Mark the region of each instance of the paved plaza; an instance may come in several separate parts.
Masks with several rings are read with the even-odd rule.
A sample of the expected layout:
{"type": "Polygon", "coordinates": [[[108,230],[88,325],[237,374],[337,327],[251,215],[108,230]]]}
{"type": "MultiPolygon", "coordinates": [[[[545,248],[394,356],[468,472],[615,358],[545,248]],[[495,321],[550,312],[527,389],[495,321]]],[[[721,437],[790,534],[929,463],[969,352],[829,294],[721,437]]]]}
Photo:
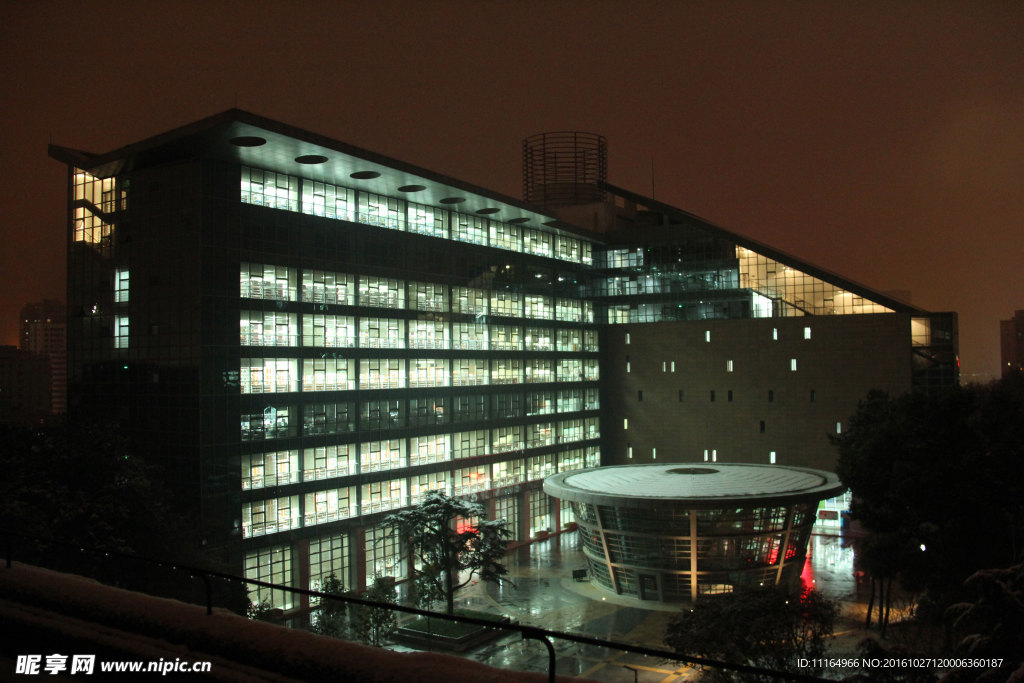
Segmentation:
{"type": "MultiPolygon", "coordinates": [[[[572,580],[572,571],[586,566],[577,535],[574,531],[518,549],[506,557],[510,581],[500,586],[478,583],[464,589],[457,597],[457,606],[506,615],[517,622],[546,629],[664,650],[662,640],[666,623],[681,607],[617,596],[587,583],[572,580]]],[[[696,670],[681,664],[613,649],[555,640],[557,675],[602,681],[669,683],[696,679],[696,670]]],[[[816,534],[811,540],[811,561],[803,576],[827,597],[841,602],[844,614],[836,628],[839,635],[833,644],[836,650],[850,653],[864,634],[855,627],[857,590],[853,565],[853,549],[845,546],[839,535],[816,534]]],[[[547,672],[548,654],[544,644],[512,634],[474,649],[464,655],[505,670],[547,672]]]]}

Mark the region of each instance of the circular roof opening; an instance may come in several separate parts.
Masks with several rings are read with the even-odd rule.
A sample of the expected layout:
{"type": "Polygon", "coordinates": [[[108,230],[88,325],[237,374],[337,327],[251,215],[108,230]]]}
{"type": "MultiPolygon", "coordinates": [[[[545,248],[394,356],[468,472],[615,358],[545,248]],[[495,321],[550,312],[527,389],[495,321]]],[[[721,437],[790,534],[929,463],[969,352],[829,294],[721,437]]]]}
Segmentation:
{"type": "Polygon", "coordinates": [[[488,215],[498,213],[501,209],[490,207],[477,210],[475,213],[482,215],[488,215]]]}
{"type": "Polygon", "coordinates": [[[380,173],[372,171],[358,171],[350,174],[350,177],[354,179],[372,179],[380,177],[380,173]]]}
{"type": "Polygon", "coordinates": [[[445,197],[447,198],[442,198],[438,201],[443,204],[457,204],[465,202],[467,200],[463,197],[445,197]]]}
{"type": "Polygon", "coordinates": [[[397,190],[401,192],[417,192],[426,189],[426,186],[417,184],[411,184],[398,187],[397,190]]]}
{"type": "Polygon", "coordinates": [[[230,144],[241,147],[255,147],[263,145],[267,143],[267,140],[261,137],[253,136],[241,136],[230,139],[230,144]]]}
{"type": "Polygon", "coordinates": [[[685,467],[683,468],[675,468],[667,470],[667,473],[691,475],[703,475],[716,473],[720,470],[704,467],[685,467]]]}
{"type": "Polygon", "coordinates": [[[521,217],[508,220],[507,223],[512,224],[521,225],[519,224],[524,224],[530,221],[530,217],[521,217]]]}
{"type": "Polygon", "coordinates": [[[325,163],[328,160],[326,156],[313,154],[302,155],[295,158],[294,161],[301,164],[313,165],[325,163]]]}

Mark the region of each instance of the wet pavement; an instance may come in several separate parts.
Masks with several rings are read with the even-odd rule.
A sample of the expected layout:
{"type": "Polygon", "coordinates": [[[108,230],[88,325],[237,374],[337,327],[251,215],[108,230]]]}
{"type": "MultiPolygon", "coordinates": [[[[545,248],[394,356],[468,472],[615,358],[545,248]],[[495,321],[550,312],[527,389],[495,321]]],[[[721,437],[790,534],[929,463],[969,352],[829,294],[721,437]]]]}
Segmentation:
{"type": "MultiPolygon", "coordinates": [[[[571,532],[523,547],[505,557],[510,579],[501,585],[474,583],[457,594],[457,606],[503,615],[525,625],[650,648],[665,649],[662,640],[667,623],[681,607],[615,595],[589,583],[572,580],[572,570],[586,566],[577,533],[571,532]]],[[[696,680],[698,670],[682,664],[613,649],[554,640],[557,675],[602,681],[665,683],[696,680]]],[[[837,535],[814,535],[809,552],[811,560],[802,578],[829,598],[840,601],[843,612],[836,630],[841,634],[833,643],[836,652],[851,652],[864,634],[857,627],[857,588],[853,565],[853,550],[837,535]]],[[[523,640],[519,634],[501,637],[463,655],[505,670],[548,672],[548,651],[539,641],[523,640]]]]}

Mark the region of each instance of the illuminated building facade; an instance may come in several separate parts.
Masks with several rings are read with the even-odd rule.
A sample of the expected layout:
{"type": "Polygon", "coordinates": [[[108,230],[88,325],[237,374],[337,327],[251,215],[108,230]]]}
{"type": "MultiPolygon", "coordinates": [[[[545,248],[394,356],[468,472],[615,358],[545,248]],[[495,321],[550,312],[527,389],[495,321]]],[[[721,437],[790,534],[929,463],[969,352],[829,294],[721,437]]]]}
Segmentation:
{"type": "MultiPolygon", "coordinates": [[[[864,319],[885,361],[884,380],[909,389],[913,382],[911,320],[929,321],[932,341],[939,318],[814,273],[787,289],[776,278],[781,266],[804,267],[692,217],[606,184],[604,138],[587,134],[543,134],[524,141],[525,202],[236,109],[150,139],[99,155],[51,145],[51,156],[68,165],[69,413],[115,421],[165,469],[176,497],[197,511],[209,547],[220,548],[252,578],[314,588],[331,572],[358,589],[378,575],[408,576],[407,558],[398,540],[377,526],[383,517],[435,488],[482,501],[492,517],[508,519],[519,543],[559,531],[574,520],[570,503],[547,497],[541,484],[550,475],[629,458],[622,424],[640,424],[660,393],[677,390],[673,371],[640,387],[632,383],[673,354],[675,368],[712,366],[709,346],[681,344],[695,325],[790,326],[815,313],[814,320],[864,319]],[[807,308],[809,290],[827,296],[850,295],[849,304],[807,308]]],[[[650,449],[662,448],[662,460],[698,461],[706,440],[681,448],[660,445],[680,428],[675,423],[650,433],[650,449]]],[[[841,388],[844,419],[869,387],[857,382],[841,388]]],[[[793,422],[784,431],[793,443],[818,434],[817,423],[793,422]]],[[[805,367],[837,365],[838,355],[823,345],[805,367]]],[[[674,401],[672,422],[705,419],[674,401]]],[[[787,455],[794,461],[823,457],[816,445],[787,455]]],[[[298,607],[286,593],[263,591],[278,607],[298,607]]],[[[732,434],[731,416],[706,429],[732,434]]]]}
{"type": "Polygon", "coordinates": [[[808,542],[820,501],[840,494],[846,488],[833,473],[803,468],[746,464],[686,465],[675,464],[613,466],[552,475],[543,487],[554,498],[571,501],[592,580],[607,590],[648,600],[694,600],[703,595],[733,591],[735,586],[777,584],[794,587],[804,566],[808,542]]]}

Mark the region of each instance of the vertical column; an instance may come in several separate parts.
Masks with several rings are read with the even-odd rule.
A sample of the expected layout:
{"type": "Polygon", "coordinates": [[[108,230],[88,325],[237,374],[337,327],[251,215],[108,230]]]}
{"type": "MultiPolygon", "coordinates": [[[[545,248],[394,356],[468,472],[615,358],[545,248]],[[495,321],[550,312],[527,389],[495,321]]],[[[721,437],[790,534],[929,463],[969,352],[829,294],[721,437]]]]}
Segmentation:
{"type": "Polygon", "coordinates": [[[697,598],[698,574],[698,545],[697,510],[691,509],[689,513],[690,547],[690,596],[691,602],[695,602],[697,598]]]}
{"type": "Polygon", "coordinates": [[[361,592],[367,584],[366,580],[367,576],[366,571],[366,527],[360,526],[353,530],[350,537],[352,541],[352,577],[353,581],[352,588],[361,592]]]}
{"type": "MultiPolygon", "coordinates": [[[[309,589],[310,585],[310,544],[308,539],[297,539],[292,546],[292,564],[294,568],[292,586],[296,588],[309,589]]],[[[299,593],[298,596],[298,607],[302,610],[308,610],[309,606],[309,595],[299,593]]]]}
{"type": "Polygon", "coordinates": [[[524,486],[519,492],[518,501],[518,523],[519,531],[518,538],[524,541],[528,541],[532,540],[530,534],[530,526],[532,519],[530,505],[530,494],[529,489],[524,486]]]}
{"type": "Polygon", "coordinates": [[[786,565],[786,559],[791,541],[792,530],[794,518],[795,505],[790,505],[787,509],[783,536],[779,551],[778,568],[775,582],[777,586],[782,582],[784,569],[786,565]]]}

